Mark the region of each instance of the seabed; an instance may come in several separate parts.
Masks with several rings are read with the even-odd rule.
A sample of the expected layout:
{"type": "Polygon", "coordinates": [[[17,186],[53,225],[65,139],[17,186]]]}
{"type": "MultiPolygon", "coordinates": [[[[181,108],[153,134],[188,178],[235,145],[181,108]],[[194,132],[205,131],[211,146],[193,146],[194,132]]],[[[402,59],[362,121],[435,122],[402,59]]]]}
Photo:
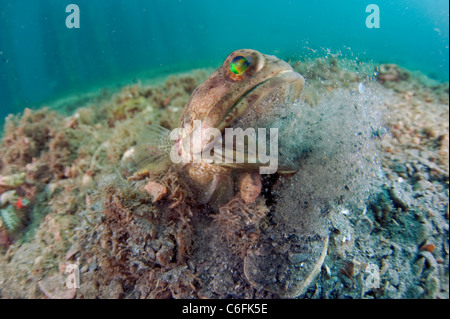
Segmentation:
{"type": "MultiPolygon", "coordinates": [[[[143,127],[152,123],[174,129],[192,91],[209,76],[211,70],[198,70],[169,77],[154,85],[132,84],[114,92],[104,92],[85,101],[68,115],[53,108],[27,109],[21,114],[7,116],[0,148],[0,298],[269,298],[288,297],[313,298],[449,298],[449,189],[449,84],[436,82],[395,65],[348,67],[347,62],[332,56],[306,61],[291,61],[293,68],[307,78],[302,101],[312,107],[333,96],[354,96],[370,89],[382,98],[372,102],[383,109],[382,125],[373,131],[379,170],[368,172],[371,182],[357,182],[353,187],[370,188],[370,196],[361,204],[350,204],[351,193],[339,199],[329,195],[344,188],[343,181],[331,176],[308,184],[312,208],[326,213],[304,233],[303,223],[293,230],[279,226],[285,220],[297,222],[294,196],[305,196],[301,191],[303,177],[277,175],[262,178],[263,188],[270,190],[260,194],[254,203],[247,204],[236,194],[235,198],[216,212],[196,202],[196,195],[180,168],[172,165],[138,176],[124,155],[138,142],[143,127]],[[327,253],[319,272],[302,291],[292,289],[302,283],[302,269],[309,269],[308,261],[317,260],[322,238],[329,238],[327,253]],[[263,266],[263,260],[270,260],[271,253],[284,263],[263,266]],[[257,281],[261,277],[270,278],[271,270],[278,274],[267,282],[257,281]],[[252,259],[253,274],[249,274],[249,255],[252,259]]],[[[73,106],[74,97],[69,97],[66,104],[73,106]]],[[[331,165],[341,165],[337,158],[331,165]]]]}

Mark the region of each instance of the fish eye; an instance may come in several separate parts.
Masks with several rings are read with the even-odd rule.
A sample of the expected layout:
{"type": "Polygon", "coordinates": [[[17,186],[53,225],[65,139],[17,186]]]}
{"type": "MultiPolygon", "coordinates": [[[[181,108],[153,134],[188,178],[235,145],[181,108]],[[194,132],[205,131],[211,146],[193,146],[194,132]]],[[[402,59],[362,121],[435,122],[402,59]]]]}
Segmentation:
{"type": "Polygon", "coordinates": [[[234,57],[230,63],[230,71],[234,74],[238,75],[242,75],[248,68],[251,64],[252,63],[252,59],[250,57],[246,57],[242,56],[238,56],[234,57]]]}
{"type": "Polygon", "coordinates": [[[222,69],[227,78],[234,82],[238,82],[243,81],[253,76],[263,68],[265,64],[265,60],[264,56],[260,53],[254,50],[246,49],[240,49],[242,50],[237,50],[228,55],[222,66],[222,69]]]}

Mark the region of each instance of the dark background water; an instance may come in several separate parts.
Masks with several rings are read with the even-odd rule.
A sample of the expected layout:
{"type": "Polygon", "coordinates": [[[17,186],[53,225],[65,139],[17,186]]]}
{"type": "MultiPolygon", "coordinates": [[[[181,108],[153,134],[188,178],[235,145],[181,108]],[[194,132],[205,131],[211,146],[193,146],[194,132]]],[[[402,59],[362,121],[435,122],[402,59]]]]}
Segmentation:
{"type": "Polygon", "coordinates": [[[24,107],[39,106],[41,102],[103,83],[112,83],[151,68],[155,73],[204,66],[217,66],[231,51],[241,48],[253,48],[265,53],[282,55],[287,54],[301,57],[308,52],[307,47],[315,49],[328,48],[334,52],[340,50],[377,62],[394,62],[414,70],[419,70],[436,79],[448,81],[449,3],[445,0],[320,0],[314,1],[284,0],[71,0],[0,0],[0,119],[8,114],[22,111],[24,107]],[[72,2],[80,7],[81,28],[68,30],[65,23],[67,15],[66,6],[72,2]],[[380,9],[380,29],[368,29],[365,24],[367,4],[376,3],[380,9]]]}

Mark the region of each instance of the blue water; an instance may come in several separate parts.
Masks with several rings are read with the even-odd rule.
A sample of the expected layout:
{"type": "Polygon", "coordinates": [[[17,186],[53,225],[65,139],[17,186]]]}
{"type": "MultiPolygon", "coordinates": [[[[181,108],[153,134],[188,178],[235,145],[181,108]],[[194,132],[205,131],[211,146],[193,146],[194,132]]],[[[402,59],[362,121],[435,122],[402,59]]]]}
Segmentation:
{"type": "Polygon", "coordinates": [[[289,0],[100,0],[0,0],[0,115],[2,120],[6,114],[20,112],[25,107],[34,106],[53,97],[98,84],[109,82],[150,69],[163,70],[186,67],[217,66],[231,51],[241,48],[253,48],[265,53],[281,55],[285,52],[300,58],[309,52],[306,48],[318,49],[325,48],[335,51],[346,51],[364,59],[372,59],[376,62],[394,62],[413,70],[419,70],[437,80],[448,80],[449,56],[449,5],[447,0],[323,0],[311,1],[289,0]],[[73,3],[80,7],[80,29],[66,28],[66,6],[73,3]],[[366,6],[373,3],[380,7],[380,29],[366,28],[366,6]]]}

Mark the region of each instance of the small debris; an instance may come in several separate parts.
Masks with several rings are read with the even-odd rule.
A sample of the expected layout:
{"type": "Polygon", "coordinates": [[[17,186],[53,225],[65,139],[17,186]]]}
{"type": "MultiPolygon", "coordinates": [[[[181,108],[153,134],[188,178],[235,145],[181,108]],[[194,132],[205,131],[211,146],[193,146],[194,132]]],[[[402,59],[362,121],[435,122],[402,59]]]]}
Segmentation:
{"type": "Polygon", "coordinates": [[[3,193],[4,191],[14,189],[20,187],[25,181],[26,173],[22,172],[24,173],[19,173],[11,175],[7,175],[7,176],[0,175],[0,193],[3,193]]]}
{"type": "Polygon", "coordinates": [[[435,245],[431,244],[425,244],[421,246],[420,249],[420,250],[424,250],[427,251],[431,253],[433,253],[433,252],[435,249],[435,245]]]}
{"type": "Polygon", "coordinates": [[[65,256],[65,260],[68,260],[72,258],[76,253],[80,251],[81,247],[79,243],[77,242],[75,242],[66,254],[65,256]]]}
{"type": "Polygon", "coordinates": [[[358,86],[358,91],[360,94],[364,94],[365,92],[365,87],[363,83],[361,81],[358,86]]]}
{"type": "Polygon", "coordinates": [[[259,173],[246,173],[239,179],[240,196],[246,204],[251,204],[255,202],[261,191],[262,186],[261,179],[259,173]]]}
{"type": "Polygon", "coordinates": [[[168,193],[168,188],[158,183],[150,181],[143,188],[152,198],[152,202],[154,203],[160,200],[168,193]]]}
{"type": "Polygon", "coordinates": [[[77,289],[75,288],[68,288],[66,285],[65,279],[60,273],[51,277],[45,279],[38,282],[38,285],[40,289],[45,296],[50,299],[72,299],[75,297],[77,289]]]}
{"type": "Polygon", "coordinates": [[[394,203],[394,204],[396,207],[400,207],[404,212],[407,212],[409,208],[409,206],[407,202],[400,197],[398,190],[397,190],[393,187],[392,187],[388,189],[389,194],[394,203]]]}
{"type": "Polygon", "coordinates": [[[341,280],[343,281],[344,285],[351,288],[352,287],[356,285],[356,284],[353,278],[355,275],[355,263],[351,261],[346,260],[343,262],[344,266],[344,267],[339,269],[339,273],[341,276],[341,280]]]}
{"type": "Polygon", "coordinates": [[[15,200],[17,196],[16,197],[16,192],[15,190],[11,190],[5,192],[0,195],[0,207],[6,206],[8,204],[12,204],[15,200]]]}

